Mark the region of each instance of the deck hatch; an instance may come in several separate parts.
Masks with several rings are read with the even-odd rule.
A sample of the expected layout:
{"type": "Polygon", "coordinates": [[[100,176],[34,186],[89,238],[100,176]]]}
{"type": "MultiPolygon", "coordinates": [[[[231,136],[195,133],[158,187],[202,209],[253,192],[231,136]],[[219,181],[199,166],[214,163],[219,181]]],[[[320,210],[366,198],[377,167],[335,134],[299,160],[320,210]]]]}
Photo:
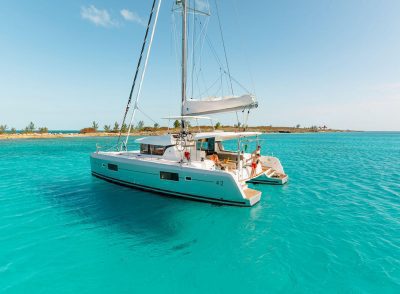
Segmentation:
{"type": "Polygon", "coordinates": [[[109,170],[118,171],[118,165],[114,164],[112,164],[108,163],[108,168],[109,170]]]}
{"type": "Polygon", "coordinates": [[[179,174],[177,173],[166,172],[160,171],[160,179],[164,180],[179,181],[179,174]]]}

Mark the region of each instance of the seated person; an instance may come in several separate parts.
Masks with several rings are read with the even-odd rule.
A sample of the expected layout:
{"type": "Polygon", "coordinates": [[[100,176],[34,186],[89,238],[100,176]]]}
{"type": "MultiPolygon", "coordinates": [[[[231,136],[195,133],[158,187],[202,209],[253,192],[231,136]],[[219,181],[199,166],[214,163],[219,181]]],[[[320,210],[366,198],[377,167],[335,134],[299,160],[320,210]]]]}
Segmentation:
{"type": "Polygon", "coordinates": [[[216,166],[221,167],[221,169],[224,169],[221,164],[221,162],[218,156],[217,152],[213,152],[213,154],[209,156],[209,159],[213,161],[214,162],[216,166]]]}

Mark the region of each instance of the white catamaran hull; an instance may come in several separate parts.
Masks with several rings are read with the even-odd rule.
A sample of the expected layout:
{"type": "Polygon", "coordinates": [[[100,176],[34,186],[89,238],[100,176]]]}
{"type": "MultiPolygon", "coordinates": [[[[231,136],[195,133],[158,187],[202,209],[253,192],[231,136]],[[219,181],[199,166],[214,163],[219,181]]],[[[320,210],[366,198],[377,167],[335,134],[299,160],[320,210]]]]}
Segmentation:
{"type": "Polygon", "coordinates": [[[181,164],[177,163],[164,163],[160,160],[155,160],[151,161],[132,158],[119,157],[113,152],[109,154],[100,152],[91,154],[91,164],[92,174],[99,178],[122,185],[169,195],[177,197],[187,198],[202,201],[241,206],[251,206],[259,202],[262,192],[251,189],[237,181],[232,174],[218,170],[210,170],[193,167],[186,163],[181,164]]]}
{"type": "Polygon", "coordinates": [[[263,172],[260,176],[254,178],[249,181],[251,183],[265,184],[278,185],[286,184],[289,178],[288,175],[286,175],[279,159],[275,157],[271,156],[261,156],[261,164],[263,172]]]}

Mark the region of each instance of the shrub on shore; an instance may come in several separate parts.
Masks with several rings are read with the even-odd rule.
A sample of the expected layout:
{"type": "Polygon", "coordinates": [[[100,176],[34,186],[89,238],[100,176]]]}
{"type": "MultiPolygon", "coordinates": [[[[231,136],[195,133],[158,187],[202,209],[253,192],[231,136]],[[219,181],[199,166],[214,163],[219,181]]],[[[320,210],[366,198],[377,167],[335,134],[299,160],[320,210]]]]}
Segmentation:
{"type": "Polygon", "coordinates": [[[48,133],[48,128],[46,127],[39,127],[38,132],[42,134],[47,133],[48,133]]]}
{"type": "Polygon", "coordinates": [[[80,130],[80,133],[83,134],[91,133],[95,133],[96,131],[94,128],[90,127],[86,128],[84,128],[80,130]]]}
{"type": "Polygon", "coordinates": [[[27,125],[23,131],[23,133],[27,133],[26,134],[30,133],[34,133],[35,129],[35,126],[33,122],[30,122],[28,126],[27,125]]]}
{"type": "Polygon", "coordinates": [[[4,134],[5,133],[7,129],[7,125],[0,125],[0,134],[4,134]]]}

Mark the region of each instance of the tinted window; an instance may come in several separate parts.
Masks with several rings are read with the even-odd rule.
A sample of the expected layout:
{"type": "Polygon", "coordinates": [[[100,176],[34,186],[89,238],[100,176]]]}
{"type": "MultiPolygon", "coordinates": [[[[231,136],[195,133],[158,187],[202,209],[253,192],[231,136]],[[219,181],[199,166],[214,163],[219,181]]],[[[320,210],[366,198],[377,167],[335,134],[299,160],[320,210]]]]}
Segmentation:
{"type": "Polygon", "coordinates": [[[160,172],[160,179],[167,180],[175,181],[179,181],[179,177],[178,173],[162,172],[160,172]]]}
{"type": "Polygon", "coordinates": [[[197,141],[196,144],[196,149],[199,150],[210,152],[214,152],[215,150],[215,138],[210,138],[206,139],[202,139],[197,141]]]}
{"type": "Polygon", "coordinates": [[[156,155],[163,155],[165,150],[165,147],[163,146],[154,145],[150,145],[150,148],[151,154],[156,155]]]}
{"type": "Polygon", "coordinates": [[[114,164],[110,164],[109,162],[108,167],[108,169],[115,171],[118,171],[118,166],[114,164]]]}
{"type": "Polygon", "coordinates": [[[149,154],[149,145],[147,144],[141,144],[140,147],[140,153],[143,154],[149,154]]]}

